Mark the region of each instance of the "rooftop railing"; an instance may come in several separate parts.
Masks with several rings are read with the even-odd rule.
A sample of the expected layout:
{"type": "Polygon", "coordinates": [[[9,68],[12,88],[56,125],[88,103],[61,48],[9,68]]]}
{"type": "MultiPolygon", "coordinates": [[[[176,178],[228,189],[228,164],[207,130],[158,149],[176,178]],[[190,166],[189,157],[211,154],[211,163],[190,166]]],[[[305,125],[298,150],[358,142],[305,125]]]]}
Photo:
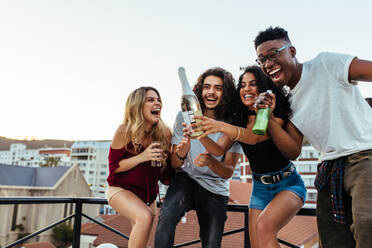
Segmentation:
{"type": "MultiPolygon", "coordinates": [[[[83,204],[98,204],[103,205],[107,204],[107,200],[99,198],[63,197],[2,197],[0,200],[0,205],[30,204],[50,204],[73,203],[75,204],[75,213],[60,220],[24,237],[12,243],[5,246],[5,248],[10,248],[23,243],[29,239],[34,237],[54,227],[71,219],[74,219],[74,232],[72,244],[73,248],[80,248],[81,224],[82,216],[97,224],[117,234],[126,239],[130,239],[128,236],[102,222],[97,220],[90,216],[89,216],[82,212],[83,204]]],[[[250,246],[249,240],[248,219],[248,213],[249,209],[247,205],[228,205],[228,212],[240,212],[244,213],[244,227],[234,230],[226,232],[222,235],[226,236],[241,232],[244,232],[244,248],[249,248],[250,246]]],[[[311,216],[315,216],[315,209],[310,209],[302,208],[296,215],[311,216]]],[[[194,240],[188,242],[176,245],[173,247],[183,247],[195,244],[201,242],[200,240],[194,240]]],[[[279,242],[289,247],[300,248],[300,247],[279,239],[279,242]]]]}

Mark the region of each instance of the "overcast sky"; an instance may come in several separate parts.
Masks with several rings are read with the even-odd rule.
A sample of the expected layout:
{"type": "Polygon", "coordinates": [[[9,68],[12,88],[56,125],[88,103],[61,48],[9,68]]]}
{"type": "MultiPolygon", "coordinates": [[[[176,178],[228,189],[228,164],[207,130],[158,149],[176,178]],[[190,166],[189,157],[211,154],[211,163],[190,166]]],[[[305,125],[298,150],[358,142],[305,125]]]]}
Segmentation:
{"type": "MultiPolygon", "coordinates": [[[[140,86],[151,85],[159,90],[163,100],[162,118],[171,128],[180,105],[181,87],[177,74],[178,66],[184,66],[191,85],[195,83],[199,74],[211,67],[220,66],[230,71],[236,79],[240,74],[239,67],[254,63],[255,55],[253,40],[258,32],[270,26],[280,26],[288,30],[292,43],[297,49],[297,56],[300,62],[313,58],[320,52],[328,51],[352,54],[364,59],[372,60],[371,1],[365,0],[347,1],[343,0],[281,1],[186,0],[152,1],[107,0],[103,1],[87,0],[54,1],[46,0],[0,0],[0,108],[1,112],[0,127],[0,136],[50,138],[77,140],[111,139],[117,127],[123,119],[125,101],[129,93],[140,86]]],[[[363,96],[372,98],[372,82],[358,84],[363,96]]]]}

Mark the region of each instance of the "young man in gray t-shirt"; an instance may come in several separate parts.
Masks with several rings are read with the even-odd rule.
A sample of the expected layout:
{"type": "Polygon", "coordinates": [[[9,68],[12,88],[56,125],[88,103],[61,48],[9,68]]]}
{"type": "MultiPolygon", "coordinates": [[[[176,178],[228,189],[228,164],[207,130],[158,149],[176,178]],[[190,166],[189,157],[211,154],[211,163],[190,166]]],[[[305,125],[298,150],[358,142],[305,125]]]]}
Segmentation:
{"type": "MultiPolygon", "coordinates": [[[[217,157],[208,154],[199,140],[195,139],[191,140],[183,136],[182,127],[183,118],[181,112],[179,112],[174,123],[172,143],[173,145],[171,160],[172,166],[178,170],[168,189],[161,210],[155,236],[155,248],[167,248],[173,247],[174,241],[175,229],[180,219],[190,210],[195,210],[197,214],[200,227],[200,236],[203,247],[211,247],[216,248],[221,247],[222,236],[225,222],[227,218],[226,212],[229,194],[229,188],[228,179],[232,176],[237,162],[242,152],[239,144],[235,143],[223,156],[217,157]]],[[[233,105],[232,102],[236,97],[236,91],[232,74],[219,67],[206,70],[199,78],[194,90],[200,102],[204,116],[215,119],[229,121],[232,117],[231,110],[233,105]]],[[[223,135],[219,133],[210,135],[208,137],[216,141],[223,135]]]]}

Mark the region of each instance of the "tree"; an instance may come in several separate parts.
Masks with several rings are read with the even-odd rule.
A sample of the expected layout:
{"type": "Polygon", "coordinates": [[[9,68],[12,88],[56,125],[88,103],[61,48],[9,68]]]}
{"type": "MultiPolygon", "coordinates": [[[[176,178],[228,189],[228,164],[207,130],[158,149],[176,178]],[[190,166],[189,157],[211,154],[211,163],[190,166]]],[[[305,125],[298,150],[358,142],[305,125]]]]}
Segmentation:
{"type": "Polygon", "coordinates": [[[44,164],[43,162],[40,166],[43,167],[54,167],[58,166],[58,165],[60,161],[60,157],[49,157],[45,158],[44,164]]]}
{"type": "Polygon", "coordinates": [[[63,223],[53,228],[52,232],[53,232],[52,236],[55,241],[56,246],[59,248],[63,248],[67,247],[71,245],[73,240],[73,228],[71,228],[68,224],[64,223],[63,223]]]}

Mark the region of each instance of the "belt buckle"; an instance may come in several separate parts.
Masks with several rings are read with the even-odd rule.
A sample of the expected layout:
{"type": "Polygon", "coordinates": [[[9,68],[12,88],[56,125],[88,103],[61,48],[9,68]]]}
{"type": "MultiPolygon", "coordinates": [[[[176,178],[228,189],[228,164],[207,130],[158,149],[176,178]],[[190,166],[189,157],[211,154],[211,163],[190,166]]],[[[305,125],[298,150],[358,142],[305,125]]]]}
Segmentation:
{"type": "Polygon", "coordinates": [[[284,178],[289,176],[293,173],[291,172],[284,172],[283,175],[284,178]]]}
{"type": "Polygon", "coordinates": [[[264,175],[260,177],[260,181],[264,184],[267,185],[268,184],[272,184],[272,182],[267,182],[263,179],[268,178],[272,178],[272,176],[268,175],[264,175]]]}

